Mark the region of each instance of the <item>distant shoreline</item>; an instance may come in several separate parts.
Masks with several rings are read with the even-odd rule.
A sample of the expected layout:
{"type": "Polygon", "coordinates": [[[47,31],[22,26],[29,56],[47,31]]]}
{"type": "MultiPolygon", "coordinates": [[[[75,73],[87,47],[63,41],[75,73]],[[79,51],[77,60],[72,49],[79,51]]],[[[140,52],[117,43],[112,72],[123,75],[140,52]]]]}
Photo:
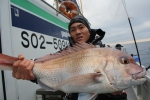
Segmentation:
{"type": "MultiPolygon", "coordinates": [[[[118,43],[123,45],[124,44],[129,44],[134,43],[133,39],[132,41],[129,41],[121,42],[106,44],[112,46],[113,46],[117,44],[118,44],[118,43]]],[[[150,41],[150,38],[145,38],[147,39],[139,39],[135,41],[137,42],[145,42],[150,41]]]]}

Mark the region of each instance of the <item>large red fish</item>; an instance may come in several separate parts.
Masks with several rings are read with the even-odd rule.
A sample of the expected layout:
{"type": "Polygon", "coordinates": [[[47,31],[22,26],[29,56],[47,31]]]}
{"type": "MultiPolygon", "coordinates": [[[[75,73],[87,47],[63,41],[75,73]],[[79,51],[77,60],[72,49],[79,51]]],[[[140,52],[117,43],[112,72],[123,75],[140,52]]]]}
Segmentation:
{"type": "MultiPolygon", "coordinates": [[[[146,75],[146,73],[144,69],[138,65],[132,57],[118,50],[116,50],[109,48],[96,48],[94,45],[90,44],[83,43],[79,43],[77,44],[76,44],[72,47],[67,48],[67,49],[55,54],[45,56],[36,60],[34,65],[33,72],[37,79],[39,84],[42,84],[43,86],[53,90],[60,90],[66,93],[81,93],[79,92],[88,93],[109,93],[123,90],[133,85],[140,84],[144,83],[146,79],[142,77],[146,75]]],[[[17,58],[8,56],[1,54],[0,55],[0,65],[4,66],[0,68],[1,69],[6,69],[6,66],[10,68],[12,68],[13,63],[19,58],[17,58]]]]}

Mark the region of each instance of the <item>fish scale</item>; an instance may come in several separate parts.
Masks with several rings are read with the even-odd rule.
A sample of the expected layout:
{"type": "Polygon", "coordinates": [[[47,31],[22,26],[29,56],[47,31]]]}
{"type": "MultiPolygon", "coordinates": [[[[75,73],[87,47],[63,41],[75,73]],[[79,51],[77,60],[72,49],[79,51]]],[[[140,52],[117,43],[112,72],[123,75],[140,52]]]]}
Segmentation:
{"type": "MultiPolygon", "coordinates": [[[[70,78],[77,75],[81,75],[87,73],[93,73],[96,68],[100,67],[100,62],[98,61],[102,60],[97,58],[102,57],[101,56],[101,55],[99,56],[95,55],[97,56],[93,55],[93,53],[88,52],[88,56],[87,54],[84,58],[84,56],[80,56],[68,57],[73,59],[68,61],[67,60],[67,64],[64,59],[64,63],[66,64],[62,64],[63,61],[61,60],[59,64],[56,60],[57,63],[54,64],[53,67],[56,68],[55,66],[62,65],[66,66],[65,67],[63,71],[65,72],[66,73],[62,74],[63,77],[64,75],[63,80],[61,80],[61,81],[69,79],[70,78]],[[96,60],[94,60],[94,61],[90,59],[93,59],[96,58],[98,59],[96,60]],[[83,63],[83,62],[87,62],[88,63],[83,63]],[[75,63],[75,64],[73,63],[74,61],[75,63]],[[95,61],[97,63],[94,63],[95,61]],[[90,68],[93,67],[93,69],[90,68]],[[92,61],[93,63],[91,63],[92,61]],[[73,73],[74,72],[76,73],[73,73]]],[[[57,77],[59,76],[53,74],[61,73],[62,71],[63,70],[60,70],[56,73],[51,73],[51,72],[49,73],[55,75],[50,77],[57,77]]],[[[59,80],[57,84],[57,81],[55,87],[59,82],[60,84],[60,82],[59,80]]],[[[54,83],[52,82],[48,81],[51,83],[54,83]]],[[[34,68],[36,68],[35,66],[34,68]]],[[[35,71],[34,73],[36,73],[35,71]]],[[[87,87],[89,87],[88,85],[87,87]]],[[[62,66],[61,67],[62,69],[62,66]]]]}

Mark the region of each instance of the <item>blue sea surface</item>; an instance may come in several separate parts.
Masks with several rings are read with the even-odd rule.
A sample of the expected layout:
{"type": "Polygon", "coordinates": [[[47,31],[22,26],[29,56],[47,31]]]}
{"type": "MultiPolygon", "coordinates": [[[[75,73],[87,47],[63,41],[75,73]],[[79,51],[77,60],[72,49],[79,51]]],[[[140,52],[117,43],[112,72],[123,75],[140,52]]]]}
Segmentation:
{"type": "MultiPolygon", "coordinates": [[[[137,45],[140,56],[141,64],[145,66],[146,67],[150,66],[150,41],[146,41],[148,42],[138,42],[137,45]]],[[[126,49],[126,53],[130,55],[130,54],[137,55],[136,46],[135,48],[135,43],[130,43],[132,44],[121,44],[124,46],[122,47],[126,49]]]]}

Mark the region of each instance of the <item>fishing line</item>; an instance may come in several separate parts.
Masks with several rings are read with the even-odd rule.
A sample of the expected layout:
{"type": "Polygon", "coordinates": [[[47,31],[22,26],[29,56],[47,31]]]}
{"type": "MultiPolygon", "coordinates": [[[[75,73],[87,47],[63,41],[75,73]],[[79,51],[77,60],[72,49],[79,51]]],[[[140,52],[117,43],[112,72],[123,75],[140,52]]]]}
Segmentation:
{"type": "Polygon", "coordinates": [[[141,67],[141,62],[139,52],[136,41],[133,30],[130,19],[128,13],[126,9],[126,5],[125,0],[122,0],[122,3],[124,7],[125,11],[127,15],[130,26],[132,33],[134,41],[136,47],[138,58],[139,56],[139,62],[141,67]]]}
{"type": "Polygon", "coordinates": [[[127,10],[127,7],[125,1],[126,0],[123,0],[124,5],[127,10]]]}
{"type": "Polygon", "coordinates": [[[109,7],[110,11],[110,18],[111,16],[114,21],[118,16],[118,13],[120,9],[121,3],[121,1],[119,0],[112,0],[110,3],[109,7]],[[112,4],[113,7],[111,7],[112,4]],[[118,1],[119,1],[119,2],[118,3],[118,1]],[[115,3],[114,4],[114,2],[115,2],[115,3]]]}

